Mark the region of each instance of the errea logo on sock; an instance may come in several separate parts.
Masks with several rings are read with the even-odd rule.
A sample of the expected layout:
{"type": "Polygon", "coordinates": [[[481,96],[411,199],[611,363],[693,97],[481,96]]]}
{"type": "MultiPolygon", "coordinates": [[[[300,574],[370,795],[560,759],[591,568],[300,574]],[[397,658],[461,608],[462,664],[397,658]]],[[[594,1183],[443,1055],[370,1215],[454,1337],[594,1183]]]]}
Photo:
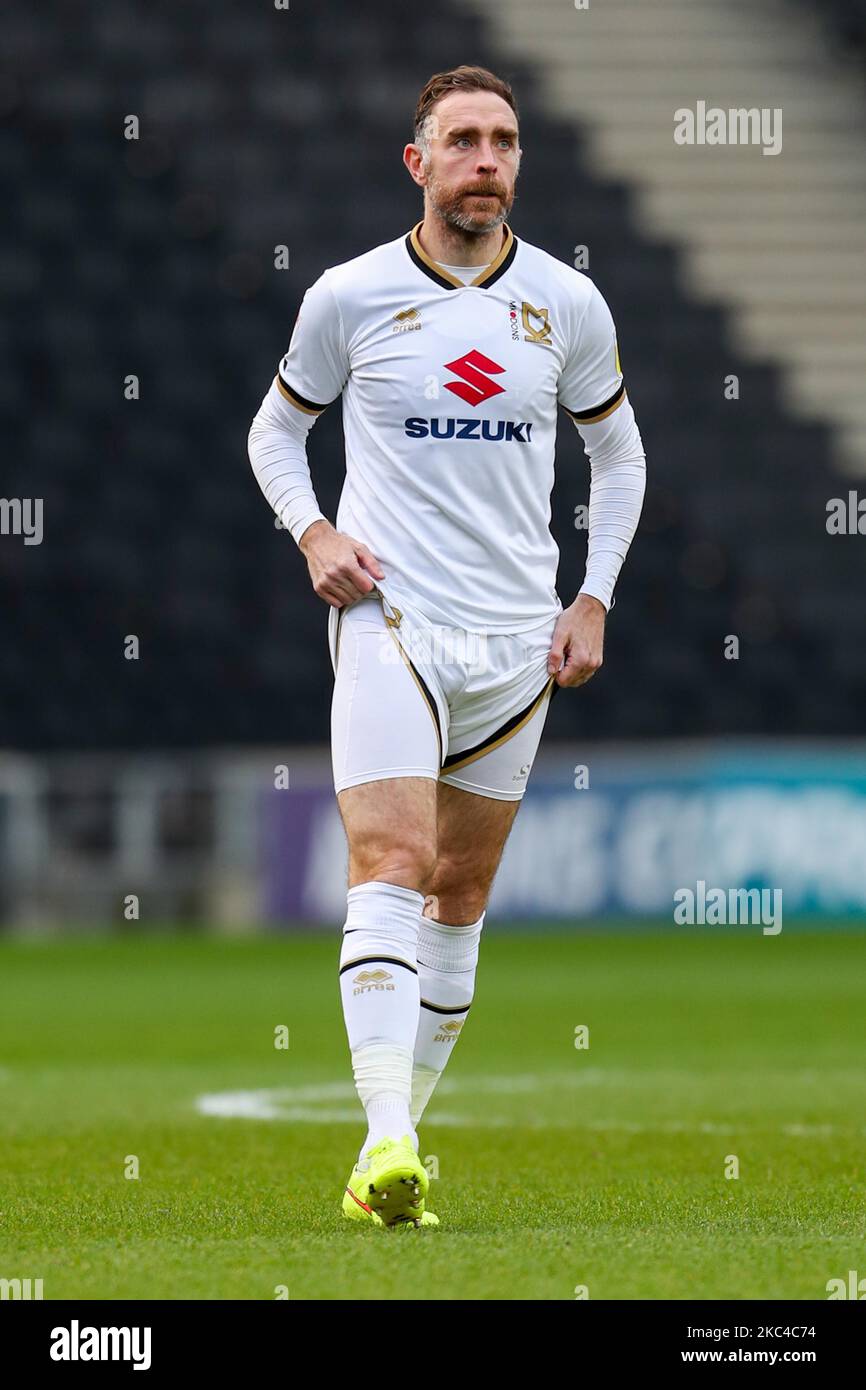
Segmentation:
{"type": "Polygon", "coordinates": [[[433,1041],[438,1042],[453,1043],[463,1027],[465,1020],[451,1020],[441,1026],[439,1031],[434,1036],[433,1041]]]}
{"type": "Polygon", "coordinates": [[[362,971],[354,977],[354,996],[376,990],[394,990],[394,983],[386,983],[394,978],[386,971],[381,968],[374,971],[362,971]]]}

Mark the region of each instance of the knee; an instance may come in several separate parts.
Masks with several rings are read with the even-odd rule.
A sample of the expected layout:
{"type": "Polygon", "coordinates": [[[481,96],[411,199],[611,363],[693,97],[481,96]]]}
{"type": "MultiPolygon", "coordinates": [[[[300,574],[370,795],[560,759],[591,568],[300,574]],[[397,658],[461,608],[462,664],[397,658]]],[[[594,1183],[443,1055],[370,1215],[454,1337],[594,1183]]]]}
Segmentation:
{"type": "Polygon", "coordinates": [[[414,889],[426,895],[429,891],[436,863],[435,847],[424,834],[403,833],[398,837],[366,837],[351,847],[350,858],[350,883],[380,881],[414,889]]]}
{"type": "Polygon", "coordinates": [[[486,908],[492,877],[475,857],[438,857],[430,881],[424,915],[433,920],[456,926],[470,925],[478,920],[486,908]]]}

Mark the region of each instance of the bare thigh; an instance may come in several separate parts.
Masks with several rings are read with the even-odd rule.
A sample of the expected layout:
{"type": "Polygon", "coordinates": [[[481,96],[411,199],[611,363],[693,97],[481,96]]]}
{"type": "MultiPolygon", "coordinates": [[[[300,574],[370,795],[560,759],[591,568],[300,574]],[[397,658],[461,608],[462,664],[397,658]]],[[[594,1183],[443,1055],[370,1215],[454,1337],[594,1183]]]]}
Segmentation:
{"type": "Polygon", "coordinates": [[[425,915],[452,926],[467,925],[478,920],[485,908],[508,835],[520,805],[520,801],[506,801],[470,793],[440,782],[438,786],[436,864],[427,892],[429,900],[425,906],[425,915]]]}
{"type": "Polygon", "coordinates": [[[413,889],[427,895],[436,863],[437,827],[437,782],[430,777],[403,777],[382,779],[347,788],[338,794],[338,803],[349,845],[349,888],[365,882],[379,881],[413,889]]]}

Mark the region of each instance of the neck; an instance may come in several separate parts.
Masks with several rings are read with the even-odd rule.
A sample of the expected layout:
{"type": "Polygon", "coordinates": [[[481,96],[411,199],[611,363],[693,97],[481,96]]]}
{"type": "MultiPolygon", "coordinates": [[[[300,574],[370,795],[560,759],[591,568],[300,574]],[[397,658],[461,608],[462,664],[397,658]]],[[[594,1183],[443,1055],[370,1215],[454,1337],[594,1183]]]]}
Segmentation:
{"type": "Polygon", "coordinates": [[[441,264],[474,267],[484,267],[494,259],[501,249],[505,233],[503,223],[487,233],[465,232],[449,225],[429,205],[418,231],[418,238],[427,255],[441,264]]]}

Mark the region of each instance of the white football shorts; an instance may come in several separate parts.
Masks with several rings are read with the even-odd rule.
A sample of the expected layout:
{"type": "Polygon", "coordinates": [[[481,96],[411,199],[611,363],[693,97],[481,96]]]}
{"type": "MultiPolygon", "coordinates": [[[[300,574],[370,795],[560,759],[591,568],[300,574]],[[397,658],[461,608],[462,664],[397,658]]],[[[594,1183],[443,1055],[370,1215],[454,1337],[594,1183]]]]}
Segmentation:
{"type": "Polygon", "coordinates": [[[370,781],[411,776],[432,778],[482,796],[512,801],[523,797],[556,683],[547,673],[547,659],[558,613],[536,628],[516,634],[482,634],[431,624],[401,598],[399,609],[377,589],[344,608],[331,608],[328,633],[335,683],[332,706],[332,762],[336,792],[370,781]]]}

